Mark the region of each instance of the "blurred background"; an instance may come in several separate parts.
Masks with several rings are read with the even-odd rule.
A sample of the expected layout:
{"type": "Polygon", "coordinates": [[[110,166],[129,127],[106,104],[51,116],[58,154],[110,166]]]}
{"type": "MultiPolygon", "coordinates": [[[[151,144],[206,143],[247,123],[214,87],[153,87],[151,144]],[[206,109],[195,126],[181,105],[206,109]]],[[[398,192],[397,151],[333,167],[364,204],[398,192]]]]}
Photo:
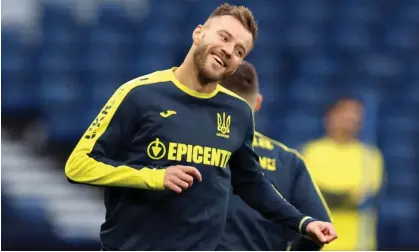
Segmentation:
{"type": "MultiPolygon", "coordinates": [[[[1,143],[2,249],[45,249],[99,250],[99,228],[104,219],[103,192],[97,188],[68,184],[64,174],[64,164],[73,147],[109,97],[118,86],[131,79],[151,72],[180,65],[191,44],[191,34],[196,25],[204,22],[215,7],[225,1],[211,0],[56,0],[52,1],[30,0],[3,0],[1,33],[2,121],[1,143]]],[[[326,108],[342,96],[349,96],[361,101],[364,111],[360,139],[369,146],[376,147],[377,161],[382,157],[383,176],[372,173],[368,162],[357,164],[363,172],[355,181],[373,178],[380,181],[381,188],[368,195],[375,199],[370,203],[361,196],[352,210],[372,209],[378,218],[376,237],[361,225],[357,226],[361,238],[373,240],[377,250],[419,250],[419,121],[419,0],[236,0],[230,4],[243,4],[251,9],[259,22],[259,38],[248,60],[257,67],[264,105],[256,117],[258,131],[297,149],[310,141],[320,138],[325,134],[324,115],[326,108]]],[[[333,215],[335,206],[332,199],[329,204],[333,215]]],[[[372,248],[358,245],[352,249],[372,248]]],[[[365,149],[366,157],[373,155],[365,149]]],[[[351,188],[359,188],[355,182],[351,188]]]]}

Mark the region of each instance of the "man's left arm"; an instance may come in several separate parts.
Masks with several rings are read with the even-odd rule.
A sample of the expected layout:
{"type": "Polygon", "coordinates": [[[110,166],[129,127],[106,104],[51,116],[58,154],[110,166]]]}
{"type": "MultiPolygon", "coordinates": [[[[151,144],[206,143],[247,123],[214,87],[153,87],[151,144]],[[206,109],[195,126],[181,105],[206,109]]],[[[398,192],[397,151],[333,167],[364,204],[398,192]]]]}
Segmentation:
{"type": "MultiPolygon", "coordinates": [[[[301,211],[321,221],[331,222],[332,217],[331,216],[330,211],[321,193],[316,184],[313,180],[307,167],[303,159],[297,152],[291,151],[294,152],[294,158],[291,163],[294,168],[295,174],[295,178],[293,182],[293,189],[289,200],[301,211]]],[[[297,235],[291,244],[290,250],[307,251],[320,250],[322,246],[303,236],[297,235]]]]}
{"type": "Polygon", "coordinates": [[[230,165],[232,176],[232,183],[234,191],[250,206],[256,210],[262,215],[273,222],[284,225],[288,228],[303,234],[311,233],[310,235],[322,242],[328,242],[334,239],[336,235],[332,227],[325,223],[316,221],[312,218],[301,214],[295,207],[288,203],[276,189],[265,177],[259,165],[259,158],[253,149],[252,143],[254,134],[254,128],[253,115],[251,114],[251,118],[249,123],[244,141],[240,148],[233,154],[230,160],[230,165]],[[308,224],[313,223],[313,225],[308,224]]]}

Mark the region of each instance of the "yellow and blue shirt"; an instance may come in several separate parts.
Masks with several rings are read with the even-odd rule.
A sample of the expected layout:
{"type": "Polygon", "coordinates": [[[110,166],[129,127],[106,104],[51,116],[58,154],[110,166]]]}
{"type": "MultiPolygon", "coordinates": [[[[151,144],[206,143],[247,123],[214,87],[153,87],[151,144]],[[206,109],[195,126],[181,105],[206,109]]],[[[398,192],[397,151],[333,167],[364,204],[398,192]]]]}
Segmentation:
{"type": "Polygon", "coordinates": [[[280,196],[265,177],[252,146],[254,131],[253,113],[249,105],[241,98],[219,85],[213,92],[207,94],[199,93],[186,87],[175,78],[174,69],[168,69],[137,78],[121,86],[114,94],[82,137],[67,161],[65,169],[68,179],[73,182],[106,187],[105,196],[106,218],[100,233],[103,249],[108,250],[214,250],[219,243],[224,229],[227,211],[229,193],[232,185],[237,193],[249,204],[275,223],[284,225],[293,230],[304,232],[306,226],[312,219],[303,215],[280,196]],[[204,181],[194,183],[192,187],[180,194],[164,189],[163,181],[166,168],[175,165],[186,165],[196,167],[202,175],[204,181]]]}
{"type": "Polygon", "coordinates": [[[329,204],[334,221],[335,228],[339,236],[337,240],[325,246],[324,250],[374,250],[376,241],[376,228],[374,198],[377,194],[381,186],[383,177],[383,160],[381,152],[376,148],[355,140],[345,143],[339,143],[328,137],[325,137],[308,143],[304,146],[303,154],[311,169],[313,177],[329,204]]]}
{"type": "MultiPolygon", "coordinates": [[[[254,148],[259,157],[261,166],[264,170],[265,176],[280,193],[292,204],[299,209],[302,213],[307,214],[317,219],[330,222],[329,213],[328,208],[315,184],[312,179],[303,159],[298,152],[288,147],[257,132],[256,131],[253,143],[254,148]]],[[[293,250],[318,250],[322,248],[310,240],[302,236],[279,227],[265,218],[259,213],[246,204],[238,195],[233,193],[230,197],[226,228],[221,243],[217,249],[220,250],[235,250],[245,251],[249,250],[260,251],[269,251],[286,250],[290,243],[293,250]]]]}

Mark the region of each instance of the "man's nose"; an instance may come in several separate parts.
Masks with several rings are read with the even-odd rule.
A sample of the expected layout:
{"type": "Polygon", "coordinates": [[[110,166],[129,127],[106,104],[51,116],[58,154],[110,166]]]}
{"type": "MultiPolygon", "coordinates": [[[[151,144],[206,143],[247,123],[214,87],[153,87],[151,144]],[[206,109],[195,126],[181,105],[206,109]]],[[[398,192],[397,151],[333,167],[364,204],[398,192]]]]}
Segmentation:
{"type": "Polygon", "coordinates": [[[232,56],[234,48],[234,45],[228,44],[224,46],[223,45],[222,51],[228,59],[229,58],[232,56]]]}

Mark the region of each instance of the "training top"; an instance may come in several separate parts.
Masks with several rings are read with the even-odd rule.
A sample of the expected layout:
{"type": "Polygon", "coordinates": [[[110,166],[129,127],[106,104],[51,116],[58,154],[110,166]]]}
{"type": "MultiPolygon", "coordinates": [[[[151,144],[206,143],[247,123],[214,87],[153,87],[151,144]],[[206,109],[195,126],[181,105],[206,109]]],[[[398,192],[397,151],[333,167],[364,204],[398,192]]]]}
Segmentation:
{"type": "MultiPolygon", "coordinates": [[[[289,148],[283,144],[267,137],[256,131],[253,143],[255,151],[260,157],[260,164],[264,171],[265,176],[292,205],[302,212],[311,216],[316,219],[329,222],[331,221],[330,212],[316,184],[312,179],[309,171],[302,157],[296,150],[289,148]]],[[[250,207],[236,194],[232,194],[229,201],[227,220],[225,231],[222,241],[216,250],[253,251],[284,251],[288,249],[300,251],[309,251],[321,249],[321,246],[299,234],[282,228],[278,228],[278,225],[265,218],[259,213],[250,207]]]]}
{"type": "Polygon", "coordinates": [[[305,232],[307,224],[315,219],[302,214],[279,195],[275,188],[265,177],[252,146],[254,131],[253,113],[249,105],[241,98],[219,85],[213,92],[205,94],[191,90],[176,79],[174,73],[176,67],[137,78],[122,85],[112,96],[80,140],[67,161],[65,169],[67,178],[72,182],[101,186],[105,186],[105,196],[106,218],[101,227],[100,235],[103,250],[214,250],[220,242],[226,221],[227,209],[231,186],[244,201],[274,223],[281,224],[297,232],[305,232]],[[166,168],[175,165],[195,166],[202,174],[203,182],[194,181],[192,187],[180,194],[165,189],[163,182],[166,168]]]}

